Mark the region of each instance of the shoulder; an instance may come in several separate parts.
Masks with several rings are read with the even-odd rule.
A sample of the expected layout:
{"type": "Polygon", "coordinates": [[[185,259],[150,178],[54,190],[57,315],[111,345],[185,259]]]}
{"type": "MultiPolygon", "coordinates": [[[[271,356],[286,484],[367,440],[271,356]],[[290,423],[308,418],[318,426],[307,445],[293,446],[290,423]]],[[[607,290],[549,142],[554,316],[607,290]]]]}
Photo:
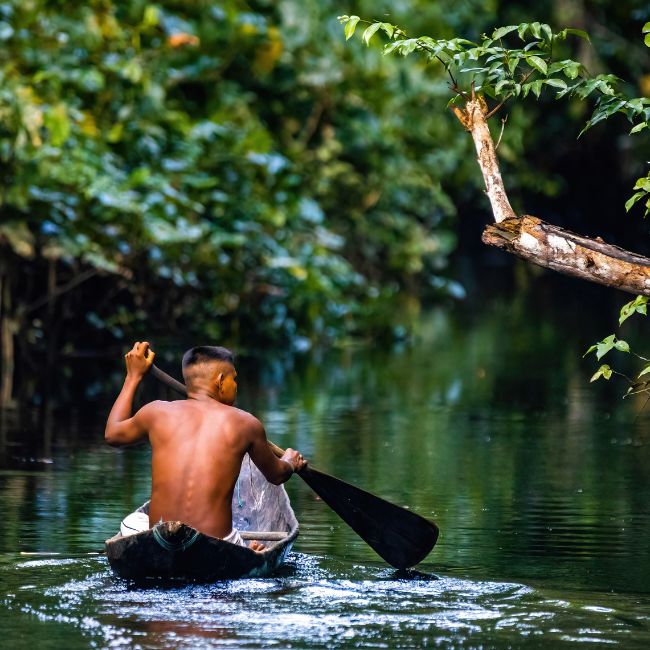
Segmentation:
{"type": "Polygon", "coordinates": [[[232,423],[239,428],[248,432],[254,435],[258,435],[264,432],[264,428],[260,420],[248,412],[234,407],[230,407],[229,416],[232,423]]]}
{"type": "Polygon", "coordinates": [[[135,417],[143,421],[149,421],[151,420],[160,414],[169,412],[172,402],[168,402],[161,400],[156,400],[145,405],[138,410],[135,417]]]}

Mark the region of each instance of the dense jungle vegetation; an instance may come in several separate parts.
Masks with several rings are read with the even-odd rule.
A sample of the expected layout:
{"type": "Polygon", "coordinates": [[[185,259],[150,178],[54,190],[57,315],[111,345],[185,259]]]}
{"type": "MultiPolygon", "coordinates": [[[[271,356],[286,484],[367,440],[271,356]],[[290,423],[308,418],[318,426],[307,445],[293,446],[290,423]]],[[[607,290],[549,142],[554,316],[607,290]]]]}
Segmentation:
{"type": "MultiPolygon", "coordinates": [[[[444,105],[449,92],[444,69],[405,62],[372,49],[347,47],[337,17],[340,13],[381,16],[416,32],[473,38],[497,26],[532,19],[587,30],[594,41],[565,44],[590,72],[612,72],[629,81],[631,95],[649,94],[647,51],[639,37],[641,26],[650,19],[647,3],[629,0],[605,9],[605,2],[504,3],[496,0],[367,2],[302,1],[146,2],[97,0],[76,5],[44,0],[0,2],[0,281],[3,389],[5,401],[30,369],[53,365],[58,358],[120,348],[122,338],[148,337],[214,340],[246,349],[275,346],[293,350],[350,336],[402,337],[423,303],[465,295],[449,264],[469,221],[479,222],[486,209],[470,140],[444,105]],[[7,384],[15,369],[16,385],[7,384]]],[[[627,179],[646,173],[638,145],[622,138],[626,125],[607,124],[577,149],[576,138],[592,108],[579,101],[552,110],[542,101],[538,106],[512,107],[499,151],[515,202],[561,212],[578,232],[611,219],[612,214],[592,214],[587,205],[614,206],[628,195],[627,179]],[[598,198],[584,198],[593,187],[595,166],[607,166],[610,182],[598,198]],[[580,178],[566,175],[582,159],[580,178]]],[[[622,228],[638,243],[639,226],[622,228]]]]}

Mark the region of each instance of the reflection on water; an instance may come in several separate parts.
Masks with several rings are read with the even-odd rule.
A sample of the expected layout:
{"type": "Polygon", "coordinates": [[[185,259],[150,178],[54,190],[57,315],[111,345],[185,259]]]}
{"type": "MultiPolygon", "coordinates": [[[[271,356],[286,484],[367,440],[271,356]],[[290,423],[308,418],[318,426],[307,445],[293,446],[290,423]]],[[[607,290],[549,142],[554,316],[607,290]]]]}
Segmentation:
{"type": "Polygon", "coordinates": [[[509,647],[523,643],[573,646],[577,641],[644,648],[650,646],[650,548],[650,451],[647,413],[642,402],[624,401],[587,383],[588,366],[579,360],[586,341],[564,334],[549,315],[531,313],[515,304],[488,309],[471,325],[438,312],[423,322],[419,342],[410,348],[339,350],[295,368],[265,367],[241,385],[241,406],[259,414],[274,442],[301,449],[317,467],[435,519],[442,531],[437,547],[416,573],[405,576],[393,572],[296,478],[288,486],[302,528],[295,552],[278,578],[166,589],[133,589],[110,574],[104,559],[72,556],[101,549],[104,540],[115,532],[120,518],[148,497],[150,456],[145,448],[115,451],[102,444],[103,419],[111,404],[57,415],[46,437],[31,419],[5,421],[0,434],[0,614],[12,612],[7,641],[75,647],[118,645],[149,647],[381,647],[509,647]],[[57,551],[64,557],[21,559],[18,551],[57,551]]]}

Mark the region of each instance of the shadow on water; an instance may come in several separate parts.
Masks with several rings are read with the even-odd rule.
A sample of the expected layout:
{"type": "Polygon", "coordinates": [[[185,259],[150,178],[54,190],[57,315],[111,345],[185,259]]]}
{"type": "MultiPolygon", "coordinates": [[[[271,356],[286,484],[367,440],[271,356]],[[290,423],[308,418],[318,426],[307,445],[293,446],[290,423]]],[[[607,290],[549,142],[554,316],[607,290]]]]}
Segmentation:
{"type": "MultiPolygon", "coordinates": [[[[117,451],[104,447],[101,432],[110,403],[91,401],[53,414],[51,434],[43,437],[33,414],[5,416],[0,432],[0,611],[12,618],[2,637],[12,647],[106,647],[119,644],[146,648],[255,647],[521,647],[617,644],[626,648],[650,648],[650,507],[650,415],[640,400],[621,402],[617,393],[588,384],[590,365],[580,357],[592,337],[571,326],[571,305],[584,310],[575,295],[560,310],[535,310],[524,300],[493,304],[472,316],[435,312],[424,320],[413,346],[344,349],[298,362],[290,370],[271,365],[243,375],[240,406],[259,415],[274,442],[299,449],[321,469],[435,520],[443,532],[433,553],[413,571],[397,572],[387,566],[302,483],[291,481],[287,486],[302,529],[288,564],[275,577],[214,584],[135,587],[111,575],[104,557],[77,556],[100,548],[124,516],[148,497],[150,452],[144,447],[117,451]],[[62,552],[60,558],[19,557],[18,552],[62,552]]],[[[145,399],[161,396],[152,383],[145,389],[145,399]]]]}
{"type": "Polygon", "coordinates": [[[405,581],[422,580],[439,580],[440,578],[434,574],[422,572],[414,569],[399,569],[394,571],[390,578],[392,580],[401,580],[405,581]]]}

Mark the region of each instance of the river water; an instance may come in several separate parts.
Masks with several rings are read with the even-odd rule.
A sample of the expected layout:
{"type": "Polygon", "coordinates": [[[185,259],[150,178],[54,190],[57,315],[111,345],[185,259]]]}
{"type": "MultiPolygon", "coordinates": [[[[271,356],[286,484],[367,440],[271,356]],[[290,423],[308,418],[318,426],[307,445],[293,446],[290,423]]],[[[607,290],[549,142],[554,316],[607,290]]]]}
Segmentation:
{"type": "Polygon", "coordinates": [[[85,407],[57,413],[47,427],[6,413],[0,439],[0,646],[10,648],[200,648],[204,647],[351,648],[489,648],[607,646],[650,648],[650,408],[644,409],[644,399],[620,400],[624,388],[587,383],[594,364],[580,358],[592,338],[567,323],[581,310],[560,304],[552,314],[514,300],[488,304],[478,314],[435,312],[423,318],[415,343],[401,346],[365,345],[299,359],[294,367],[279,363],[241,372],[240,406],[259,415],[276,444],[298,448],[318,467],[435,520],[442,530],[437,547],[415,572],[399,573],[387,566],[295,477],[287,485],[302,530],[287,565],[273,578],[167,588],[135,588],[112,575],[103,556],[93,555],[116,530],[122,517],[149,496],[148,449],[111,450],[102,443],[103,422],[111,403],[89,397],[85,407]],[[22,556],[20,552],[55,551],[59,557],[22,556]]]}

